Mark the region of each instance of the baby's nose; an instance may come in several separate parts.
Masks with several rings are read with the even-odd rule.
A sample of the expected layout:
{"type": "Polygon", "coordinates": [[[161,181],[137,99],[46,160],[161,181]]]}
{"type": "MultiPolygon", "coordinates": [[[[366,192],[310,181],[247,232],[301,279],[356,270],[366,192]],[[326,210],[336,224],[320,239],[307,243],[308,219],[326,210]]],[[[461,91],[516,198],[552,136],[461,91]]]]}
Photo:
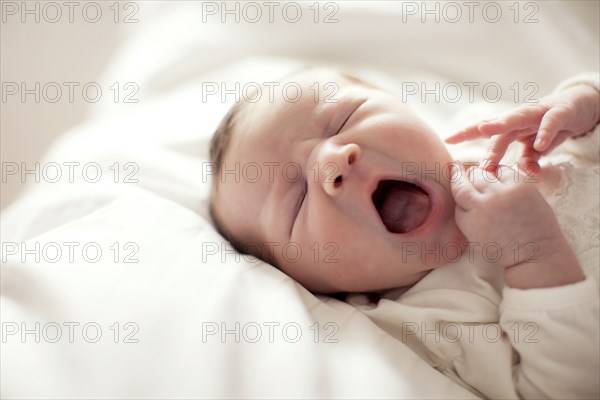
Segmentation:
{"type": "Polygon", "coordinates": [[[340,145],[328,142],[322,150],[322,156],[320,159],[321,164],[319,167],[322,171],[323,176],[322,181],[323,188],[326,193],[331,196],[337,196],[342,192],[344,185],[344,181],[348,179],[354,164],[361,156],[361,148],[355,143],[340,145]]]}

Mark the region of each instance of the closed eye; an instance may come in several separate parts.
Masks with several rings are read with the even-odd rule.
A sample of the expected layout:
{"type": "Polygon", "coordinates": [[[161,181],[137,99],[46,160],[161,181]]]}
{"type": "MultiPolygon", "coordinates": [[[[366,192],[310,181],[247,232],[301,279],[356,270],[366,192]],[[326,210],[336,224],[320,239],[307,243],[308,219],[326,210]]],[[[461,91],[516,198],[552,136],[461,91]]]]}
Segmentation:
{"type": "Polygon", "coordinates": [[[334,135],[336,135],[340,133],[343,129],[352,116],[366,101],[367,100],[362,100],[364,101],[359,102],[349,114],[343,122],[337,131],[334,135]]]}
{"type": "Polygon", "coordinates": [[[298,218],[299,213],[302,207],[308,191],[308,186],[307,182],[304,182],[304,186],[302,191],[296,203],[293,222],[291,227],[290,234],[292,232],[296,222],[298,218]]]}
{"type": "Polygon", "coordinates": [[[340,127],[334,135],[336,135],[340,133],[346,124],[348,120],[349,120],[353,113],[353,112],[348,115],[348,116],[344,121],[340,127]]]}

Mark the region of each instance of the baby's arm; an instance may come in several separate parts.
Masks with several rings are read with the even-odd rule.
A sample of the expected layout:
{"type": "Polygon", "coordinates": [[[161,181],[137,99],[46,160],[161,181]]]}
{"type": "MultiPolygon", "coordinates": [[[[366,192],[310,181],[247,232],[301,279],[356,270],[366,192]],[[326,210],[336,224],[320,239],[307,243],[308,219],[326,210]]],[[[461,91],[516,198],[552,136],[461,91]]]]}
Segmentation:
{"type": "Polygon", "coordinates": [[[492,171],[497,167],[512,142],[519,142],[523,146],[519,166],[523,169],[533,172],[539,168],[538,160],[568,139],[580,137],[591,131],[600,122],[600,79],[597,73],[585,73],[563,82],[552,94],[543,98],[537,103],[525,104],[496,119],[482,121],[467,127],[447,138],[446,142],[452,144],[483,137],[491,137],[487,153],[480,162],[482,168],[492,171]]]}
{"type": "MultiPolygon", "coordinates": [[[[561,232],[553,212],[533,184],[529,184],[516,168],[496,167],[509,144],[516,140],[524,144],[520,167],[532,166],[536,169],[538,159],[549,152],[564,140],[592,148],[592,152],[597,152],[597,146],[589,146],[588,139],[569,139],[585,134],[594,128],[600,117],[600,102],[598,74],[567,81],[540,106],[523,106],[497,120],[474,125],[449,138],[448,142],[458,142],[484,136],[493,136],[489,152],[484,159],[490,162],[479,169],[456,171],[461,174],[453,183],[453,193],[457,204],[456,217],[458,225],[470,241],[497,243],[503,251],[498,266],[504,269],[505,285],[500,310],[500,324],[518,355],[514,362],[514,382],[517,391],[522,398],[598,398],[600,392],[597,380],[600,367],[599,342],[599,305],[597,284],[590,278],[586,278],[575,255],[561,232]],[[533,144],[538,137],[547,139],[541,144],[533,144]]],[[[597,139],[597,129],[592,137],[597,139]]]]}
{"type": "Polygon", "coordinates": [[[533,184],[527,183],[524,176],[515,168],[500,167],[495,174],[481,169],[457,170],[453,180],[453,194],[457,202],[456,217],[457,223],[469,241],[484,244],[494,243],[503,251],[497,265],[504,270],[505,286],[500,307],[500,324],[518,355],[513,364],[515,389],[522,398],[598,398],[599,392],[597,380],[599,369],[599,311],[598,289],[593,279],[585,277],[578,261],[563,235],[552,211],[533,184]]]}

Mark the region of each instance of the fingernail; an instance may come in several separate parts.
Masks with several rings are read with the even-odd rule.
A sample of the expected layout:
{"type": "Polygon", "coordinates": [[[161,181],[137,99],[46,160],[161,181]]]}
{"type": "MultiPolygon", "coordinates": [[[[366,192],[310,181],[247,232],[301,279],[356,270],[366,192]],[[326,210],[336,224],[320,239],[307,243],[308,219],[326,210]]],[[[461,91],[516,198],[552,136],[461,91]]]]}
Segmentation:
{"type": "Polygon", "coordinates": [[[537,138],[534,143],[534,147],[539,148],[543,146],[544,142],[545,141],[541,138],[537,138]]]}

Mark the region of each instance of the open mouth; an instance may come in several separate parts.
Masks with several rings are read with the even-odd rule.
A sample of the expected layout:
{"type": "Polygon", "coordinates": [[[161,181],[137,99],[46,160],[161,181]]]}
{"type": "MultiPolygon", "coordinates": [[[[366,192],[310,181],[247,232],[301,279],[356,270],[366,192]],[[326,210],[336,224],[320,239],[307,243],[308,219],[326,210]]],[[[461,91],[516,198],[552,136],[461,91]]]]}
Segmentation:
{"type": "Polygon", "coordinates": [[[431,210],[431,203],[428,194],[420,187],[416,185],[405,181],[391,180],[381,180],[378,185],[372,196],[372,200],[378,212],[381,219],[387,230],[393,233],[406,233],[412,231],[422,225],[425,221],[431,210]]]}

